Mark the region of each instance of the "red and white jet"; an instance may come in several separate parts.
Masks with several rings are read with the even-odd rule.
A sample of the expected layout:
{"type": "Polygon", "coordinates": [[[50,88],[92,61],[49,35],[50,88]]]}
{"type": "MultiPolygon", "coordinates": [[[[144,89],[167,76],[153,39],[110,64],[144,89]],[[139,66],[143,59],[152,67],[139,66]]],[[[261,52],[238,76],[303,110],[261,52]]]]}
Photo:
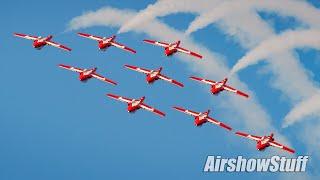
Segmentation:
{"type": "Polygon", "coordinates": [[[180,45],[180,41],[179,41],[172,43],[168,44],[170,43],[161,42],[152,40],[143,40],[144,42],[155,45],[160,46],[164,48],[165,48],[164,52],[166,56],[170,56],[177,52],[180,52],[188,54],[196,57],[201,59],[202,57],[201,55],[191,51],[183,48],[178,45],[180,45]]]}
{"type": "Polygon", "coordinates": [[[205,112],[200,112],[202,113],[196,112],[179,107],[172,107],[175,109],[186,114],[193,116],[195,118],[194,122],[195,126],[201,126],[205,123],[209,122],[219,126],[228,130],[232,130],[232,128],[225,124],[221,122],[210,117],[209,116],[210,110],[208,110],[205,112]]]}
{"type": "Polygon", "coordinates": [[[161,74],[162,68],[162,67],[156,70],[150,70],[134,66],[129,65],[125,65],[126,68],[139,72],[146,74],[146,79],[147,83],[152,83],[159,79],[161,79],[168,82],[178,86],[181,87],[185,86],[181,83],[168,77],[161,74]]]}
{"type": "Polygon", "coordinates": [[[24,38],[29,40],[33,40],[33,47],[39,50],[43,48],[46,45],[50,45],[54,47],[62,49],[67,51],[71,51],[71,49],[61,44],[52,41],[50,40],[54,37],[51,35],[50,35],[46,37],[37,36],[25,35],[27,34],[14,33],[14,36],[21,37],[19,38],[24,38]]]}
{"type": "Polygon", "coordinates": [[[191,76],[190,79],[201,82],[207,84],[211,85],[211,93],[215,95],[219,94],[222,91],[226,90],[237,94],[245,97],[247,98],[250,96],[245,93],[227,85],[226,84],[228,80],[227,78],[219,82],[216,82],[212,80],[204,79],[197,77],[191,76]]]}
{"type": "Polygon", "coordinates": [[[134,99],[126,98],[124,97],[111,94],[107,94],[107,96],[116,100],[121,101],[127,103],[128,107],[127,106],[127,111],[130,113],[135,112],[137,110],[142,108],[149,111],[154,113],[163,117],[165,116],[165,113],[162,112],[152,107],[147,105],[144,103],[145,97],[141,97],[140,99],[134,99]]]}
{"type": "Polygon", "coordinates": [[[83,69],[66,65],[60,64],[59,67],[69,70],[79,73],[79,80],[83,82],[86,82],[88,79],[95,78],[105,82],[109,83],[113,85],[117,85],[117,83],[100,75],[96,73],[97,68],[87,69],[83,69]]]}
{"type": "Polygon", "coordinates": [[[128,51],[132,53],[136,53],[136,51],[119,43],[115,41],[116,36],[114,35],[110,37],[101,37],[88,34],[82,33],[78,33],[79,36],[87,38],[98,41],[98,46],[100,50],[105,51],[106,51],[108,47],[113,46],[114,46],[121,49],[128,51]]]}
{"type": "Polygon", "coordinates": [[[289,148],[275,141],[274,142],[273,133],[270,134],[272,135],[266,136],[257,136],[244,133],[240,132],[236,132],[237,135],[248,138],[249,139],[253,140],[257,142],[256,148],[260,151],[265,149],[266,148],[270,146],[276,147],[289,152],[294,154],[295,150],[289,148]]]}

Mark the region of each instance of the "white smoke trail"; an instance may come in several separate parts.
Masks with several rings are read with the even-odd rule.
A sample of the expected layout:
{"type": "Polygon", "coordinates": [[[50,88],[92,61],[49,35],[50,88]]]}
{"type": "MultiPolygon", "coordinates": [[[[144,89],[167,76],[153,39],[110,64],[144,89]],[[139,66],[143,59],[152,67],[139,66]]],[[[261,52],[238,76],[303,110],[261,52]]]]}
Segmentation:
{"type": "Polygon", "coordinates": [[[149,5],[146,9],[142,10],[135,16],[130,19],[121,26],[118,32],[119,33],[124,33],[134,29],[139,26],[150,21],[151,21],[157,17],[162,17],[166,15],[181,12],[192,12],[190,13],[208,11],[215,5],[221,2],[223,2],[223,0],[197,0],[196,2],[193,0],[160,0],[155,3],[151,5],[149,5]]]}
{"type": "Polygon", "coordinates": [[[265,11],[274,12],[281,15],[286,16],[291,16],[296,18],[300,21],[307,24],[313,28],[320,28],[320,18],[316,18],[320,16],[320,11],[316,8],[306,2],[297,0],[270,0],[266,1],[256,0],[232,0],[230,1],[226,1],[218,5],[210,11],[207,11],[203,13],[198,17],[191,23],[186,31],[186,34],[190,34],[209,25],[227,17],[233,15],[231,14],[237,13],[243,11],[265,11]]]}
{"type": "Polygon", "coordinates": [[[260,43],[257,47],[250,51],[238,61],[229,74],[231,75],[251,65],[256,64],[264,59],[268,60],[272,55],[287,51],[291,49],[298,48],[309,47],[313,48],[318,49],[320,48],[320,30],[305,30],[291,31],[291,30],[281,34],[277,36],[272,37],[260,43]]]}
{"type": "Polygon", "coordinates": [[[320,91],[318,92],[309,98],[296,105],[286,116],[284,119],[283,127],[287,127],[295,123],[303,120],[303,117],[310,116],[315,116],[320,117],[320,91]]]}

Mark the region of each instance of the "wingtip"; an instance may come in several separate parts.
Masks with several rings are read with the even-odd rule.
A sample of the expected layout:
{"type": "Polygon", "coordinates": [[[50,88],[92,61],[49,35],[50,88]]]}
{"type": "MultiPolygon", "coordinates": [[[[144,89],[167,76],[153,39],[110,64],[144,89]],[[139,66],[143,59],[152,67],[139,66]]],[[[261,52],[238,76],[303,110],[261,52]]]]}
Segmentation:
{"type": "Polygon", "coordinates": [[[182,110],[182,108],[177,106],[173,106],[172,108],[176,110],[182,110]]]}
{"type": "Polygon", "coordinates": [[[66,68],[70,67],[70,66],[63,64],[58,64],[58,66],[63,68],[68,67],[66,68]]]}
{"type": "Polygon", "coordinates": [[[226,129],[230,131],[232,131],[232,127],[229,126],[225,124],[220,123],[222,124],[219,125],[226,129]]]}
{"type": "Polygon", "coordinates": [[[83,35],[87,35],[87,34],[79,32],[77,34],[81,36],[83,35]]]}
{"type": "Polygon", "coordinates": [[[127,68],[132,69],[130,68],[135,68],[135,67],[131,65],[125,64],[124,67],[127,68]]]}
{"type": "Polygon", "coordinates": [[[249,95],[245,93],[241,92],[238,91],[237,93],[242,96],[246,98],[249,98],[249,95]]]}
{"type": "Polygon", "coordinates": [[[143,42],[150,42],[152,41],[148,39],[144,39],[143,42]]]}
{"type": "Polygon", "coordinates": [[[201,78],[194,76],[190,76],[189,79],[194,80],[201,80],[201,78]]]}

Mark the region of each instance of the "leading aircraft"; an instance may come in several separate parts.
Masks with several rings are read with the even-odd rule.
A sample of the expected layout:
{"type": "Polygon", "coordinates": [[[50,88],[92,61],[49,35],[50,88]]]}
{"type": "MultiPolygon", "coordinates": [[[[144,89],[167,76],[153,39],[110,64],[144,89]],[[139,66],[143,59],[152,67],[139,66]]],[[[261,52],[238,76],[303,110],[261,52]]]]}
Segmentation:
{"type": "Polygon", "coordinates": [[[227,85],[226,84],[228,80],[227,78],[219,82],[218,82],[211,80],[201,78],[197,77],[191,76],[190,79],[207,84],[211,85],[211,93],[215,95],[219,94],[222,91],[226,90],[237,94],[244,97],[248,98],[250,96],[245,93],[227,85]]]}
{"type": "Polygon", "coordinates": [[[259,151],[261,151],[270,146],[276,147],[291,153],[293,153],[296,151],[283,145],[275,141],[273,136],[274,136],[272,132],[269,136],[257,136],[248,134],[241,132],[236,132],[237,135],[250,139],[256,141],[257,144],[256,147],[259,151]]]}
{"type": "Polygon", "coordinates": [[[86,82],[88,79],[95,78],[107,83],[109,83],[113,85],[117,85],[117,83],[100,75],[96,73],[97,68],[96,67],[91,69],[83,69],[75,67],[74,67],[67,65],[60,64],[59,67],[72,71],[79,73],[79,80],[83,82],[86,82]]]}
{"type": "Polygon", "coordinates": [[[138,99],[132,99],[116,95],[112,94],[107,94],[107,96],[113,99],[127,103],[127,111],[130,113],[132,113],[139,109],[143,108],[144,109],[154,113],[163,117],[165,116],[165,113],[162,112],[144,103],[145,98],[144,96],[138,99]]]}
{"type": "Polygon", "coordinates": [[[168,43],[162,42],[151,40],[143,40],[144,42],[155,45],[163,47],[165,49],[164,52],[166,56],[170,56],[177,52],[181,52],[201,59],[202,57],[201,55],[191,51],[183,48],[181,47],[180,46],[181,41],[179,41],[172,43],[168,43]]]}
{"type": "Polygon", "coordinates": [[[172,107],[175,109],[178,111],[179,111],[192,116],[195,118],[194,122],[195,126],[201,126],[205,123],[209,122],[216,125],[226,129],[228,130],[232,130],[233,129],[229,126],[221,122],[210,117],[209,116],[210,110],[208,110],[205,112],[201,112],[201,113],[190,110],[185,109],[180,107],[172,107]]]}
{"type": "Polygon", "coordinates": [[[52,41],[50,40],[54,37],[52,35],[46,36],[48,37],[35,36],[29,35],[18,33],[14,33],[14,36],[30,40],[33,40],[33,46],[34,48],[39,50],[43,48],[44,46],[49,45],[54,47],[59,48],[66,51],[71,51],[71,49],[61,44],[52,41]]]}
{"type": "Polygon", "coordinates": [[[125,67],[131,70],[132,70],[146,74],[146,79],[147,83],[152,83],[159,79],[161,79],[168,82],[180,87],[184,87],[185,86],[181,83],[162,74],[161,75],[162,67],[158,68],[160,69],[153,70],[150,70],[143,68],[138,67],[129,65],[125,65],[125,67]]]}
{"type": "Polygon", "coordinates": [[[105,51],[111,46],[113,46],[127,51],[132,53],[136,53],[136,51],[130,48],[115,41],[116,36],[114,35],[110,37],[101,37],[93,35],[82,33],[78,33],[79,36],[94,40],[98,41],[98,48],[103,51],[105,51]]]}

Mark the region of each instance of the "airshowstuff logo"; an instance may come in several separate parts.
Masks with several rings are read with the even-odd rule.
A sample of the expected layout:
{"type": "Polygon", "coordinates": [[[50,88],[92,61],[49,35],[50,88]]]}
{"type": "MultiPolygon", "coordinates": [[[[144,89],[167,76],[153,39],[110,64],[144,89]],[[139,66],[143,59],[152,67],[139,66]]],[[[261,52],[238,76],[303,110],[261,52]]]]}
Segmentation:
{"type": "Polygon", "coordinates": [[[269,158],[251,158],[247,159],[242,156],[238,156],[237,158],[221,158],[221,156],[208,156],[206,160],[205,165],[203,171],[206,172],[305,172],[308,160],[309,160],[309,156],[299,156],[295,158],[287,158],[283,156],[282,157],[278,156],[273,156],[269,158]]]}

